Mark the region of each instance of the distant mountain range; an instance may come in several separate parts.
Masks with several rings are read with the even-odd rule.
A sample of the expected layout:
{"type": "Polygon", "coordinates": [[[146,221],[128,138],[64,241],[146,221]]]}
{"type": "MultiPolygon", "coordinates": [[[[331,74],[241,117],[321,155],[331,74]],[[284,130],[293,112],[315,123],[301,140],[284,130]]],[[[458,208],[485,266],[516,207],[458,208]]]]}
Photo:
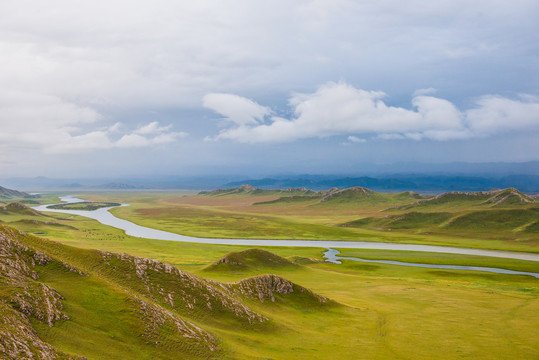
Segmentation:
{"type": "Polygon", "coordinates": [[[149,189],[178,190],[208,190],[235,187],[245,184],[250,184],[259,188],[272,189],[295,187],[304,187],[314,190],[326,190],[334,187],[343,188],[362,186],[378,191],[392,192],[407,191],[434,193],[449,191],[486,191],[495,188],[503,188],[514,187],[526,193],[539,193],[539,161],[520,163],[467,163],[433,164],[405,163],[380,166],[366,165],[359,169],[351,169],[349,174],[284,174],[255,177],[238,174],[193,176],[187,175],[143,175],[136,177],[68,178],[26,177],[0,179],[0,184],[13,188],[30,190],[90,190],[94,189],[105,190],[126,190],[149,189]]]}

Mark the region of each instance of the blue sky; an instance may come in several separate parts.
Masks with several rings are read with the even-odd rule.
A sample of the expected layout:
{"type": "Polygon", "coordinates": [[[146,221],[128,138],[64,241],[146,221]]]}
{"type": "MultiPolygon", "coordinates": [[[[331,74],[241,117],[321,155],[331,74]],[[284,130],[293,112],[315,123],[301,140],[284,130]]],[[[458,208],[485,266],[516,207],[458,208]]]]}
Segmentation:
{"type": "Polygon", "coordinates": [[[123,175],[239,173],[243,174],[360,172],[363,165],[416,161],[425,163],[515,161],[539,160],[539,4],[536,0],[498,1],[420,0],[352,1],[245,1],[67,1],[5,0],[0,3],[0,166],[3,176],[119,176],[123,175]]]}

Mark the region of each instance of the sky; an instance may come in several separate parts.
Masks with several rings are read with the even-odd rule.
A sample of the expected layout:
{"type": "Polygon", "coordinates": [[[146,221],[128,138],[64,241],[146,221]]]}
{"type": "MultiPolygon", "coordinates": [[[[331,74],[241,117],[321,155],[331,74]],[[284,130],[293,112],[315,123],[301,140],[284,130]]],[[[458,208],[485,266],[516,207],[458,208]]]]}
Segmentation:
{"type": "Polygon", "coordinates": [[[370,164],[478,162],[522,162],[539,160],[539,2],[535,0],[434,0],[273,0],[126,1],[1,0],[0,9],[0,176],[93,176],[162,175],[316,173],[359,173],[370,164]]]}

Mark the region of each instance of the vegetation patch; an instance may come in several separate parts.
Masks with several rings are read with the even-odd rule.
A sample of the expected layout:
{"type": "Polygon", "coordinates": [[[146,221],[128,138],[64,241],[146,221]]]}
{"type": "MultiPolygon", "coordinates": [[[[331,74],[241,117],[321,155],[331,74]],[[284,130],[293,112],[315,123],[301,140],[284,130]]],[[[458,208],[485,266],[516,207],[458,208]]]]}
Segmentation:
{"type": "Polygon", "coordinates": [[[78,203],[57,204],[48,206],[51,209],[78,210],[92,211],[100,208],[109,207],[114,207],[121,206],[121,203],[109,202],[76,202],[78,203]]]}

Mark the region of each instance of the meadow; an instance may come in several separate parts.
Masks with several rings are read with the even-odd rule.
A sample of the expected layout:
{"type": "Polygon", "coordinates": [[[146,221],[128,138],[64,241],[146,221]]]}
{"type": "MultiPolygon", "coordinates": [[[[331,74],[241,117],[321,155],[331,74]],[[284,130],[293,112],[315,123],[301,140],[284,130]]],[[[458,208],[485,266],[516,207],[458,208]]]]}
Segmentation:
{"type": "MultiPolygon", "coordinates": [[[[445,270],[345,261],[341,265],[322,262],[323,248],[264,248],[272,253],[288,259],[298,266],[276,266],[262,260],[256,265],[216,270],[211,265],[231,252],[240,252],[250,247],[171,242],[135,238],[86,218],[62,214],[33,214],[25,208],[0,212],[1,223],[72,247],[74,252],[98,249],[160,260],[205,278],[227,283],[266,273],[279,275],[334,301],[337,305],[322,309],[307,305],[301,299],[291,303],[249,303],[253,308],[271,318],[275,328],[253,330],[231,324],[225,327],[205,324],[206,328],[218,337],[223,349],[218,358],[241,359],[325,359],[333,357],[365,359],[515,359],[536,359],[539,355],[539,346],[536,340],[539,323],[539,280],[529,276],[506,275],[460,270],[445,270]]],[[[417,198],[394,194],[377,200],[354,204],[354,198],[321,205],[316,198],[279,200],[284,195],[268,192],[258,194],[236,193],[219,196],[164,192],[78,193],[88,201],[130,203],[132,206],[113,209],[115,215],[142,225],[193,236],[358,240],[432,244],[537,252],[537,233],[524,231],[537,220],[534,205],[513,205],[500,209],[462,201],[407,209],[417,198]],[[457,217],[477,216],[478,211],[496,211],[499,218],[514,210],[531,213],[523,225],[517,218],[511,227],[495,226],[491,232],[464,224],[460,230],[436,225],[448,221],[446,215],[429,217],[428,213],[450,213],[457,217]],[[400,217],[412,211],[426,213],[426,217],[412,217],[407,226],[381,230],[392,216],[400,217]]],[[[138,352],[149,359],[153,353],[144,344],[129,338],[129,330],[114,325],[114,320],[121,312],[123,298],[107,279],[97,277],[92,287],[57,277],[44,271],[44,279],[65,296],[66,309],[74,320],[50,327],[35,324],[40,337],[68,353],[81,345],[89,359],[102,357],[106,347],[115,348],[114,358],[130,358],[138,352]]],[[[424,263],[459,264],[504,268],[539,273],[537,262],[472,256],[393,251],[340,249],[341,255],[424,263]]],[[[53,194],[38,200],[45,203],[55,203],[53,194]]]]}

